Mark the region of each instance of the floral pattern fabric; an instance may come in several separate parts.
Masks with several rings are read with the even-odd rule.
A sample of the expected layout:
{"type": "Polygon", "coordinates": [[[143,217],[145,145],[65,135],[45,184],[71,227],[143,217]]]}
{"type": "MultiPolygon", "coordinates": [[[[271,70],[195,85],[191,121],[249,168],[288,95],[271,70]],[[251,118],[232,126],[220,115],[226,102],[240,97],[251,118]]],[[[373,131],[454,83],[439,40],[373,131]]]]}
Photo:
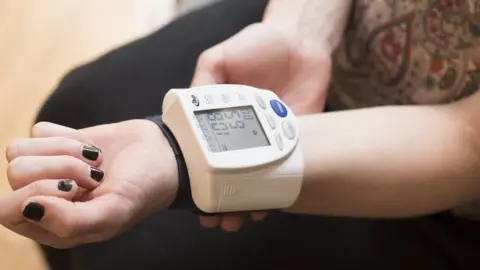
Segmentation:
{"type": "MultiPolygon", "coordinates": [[[[329,105],[334,109],[350,109],[375,106],[415,104],[438,104],[452,102],[472,94],[478,89],[480,82],[480,0],[356,0],[352,16],[343,41],[334,56],[332,88],[329,94],[329,105]]],[[[479,218],[480,206],[469,206],[455,211],[459,214],[479,218]]]]}

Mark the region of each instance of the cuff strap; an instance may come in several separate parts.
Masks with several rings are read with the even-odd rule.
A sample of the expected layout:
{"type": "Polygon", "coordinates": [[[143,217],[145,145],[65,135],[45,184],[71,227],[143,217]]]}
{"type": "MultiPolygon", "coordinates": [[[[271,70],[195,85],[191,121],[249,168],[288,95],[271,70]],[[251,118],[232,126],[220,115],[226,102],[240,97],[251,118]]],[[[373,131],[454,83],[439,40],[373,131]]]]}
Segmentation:
{"type": "Polygon", "coordinates": [[[145,118],[155,123],[160,129],[169,143],[174,153],[177,163],[179,185],[177,194],[176,198],[169,208],[174,209],[188,210],[199,215],[210,216],[213,214],[206,213],[200,210],[193,201],[188,171],[186,163],[181,149],[177,141],[174,136],[170,130],[162,120],[162,118],[160,115],[158,115],[145,118]]]}

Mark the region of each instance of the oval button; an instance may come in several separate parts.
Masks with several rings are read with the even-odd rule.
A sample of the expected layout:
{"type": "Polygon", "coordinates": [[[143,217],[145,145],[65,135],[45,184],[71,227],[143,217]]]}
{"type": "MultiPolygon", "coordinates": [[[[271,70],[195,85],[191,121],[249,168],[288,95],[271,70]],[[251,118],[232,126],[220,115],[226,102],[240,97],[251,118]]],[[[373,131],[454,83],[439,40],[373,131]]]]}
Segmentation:
{"type": "Polygon", "coordinates": [[[292,140],[295,138],[296,134],[296,129],[293,123],[287,120],[282,123],[283,134],[284,132],[285,137],[291,140],[292,140]]]}
{"type": "Polygon", "coordinates": [[[270,104],[275,113],[280,117],[286,117],[288,113],[288,111],[285,105],[281,102],[277,100],[272,100],[271,99],[270,104]]]}
{"type": "Polygon", "coordinates": [[[284,143],[282,138],[279,132],[275,132],[275,137],[277,145],[277,147],[278,147],[280,151],[282,151],[284,147],[284,143]]]}
{"type": "Polygon", "coordinates": [[[265,114],[267,121],[272,129],[276,129],[276,121],[274,117],[269,113],[267,113],[265,114]]]}
{"type": "Polygon", "coordinates": [[[262,109],[266,109],[267,107],[267,106],[264,100],[261,96],[257,95],[255,96],[257,97],[255,97],[257,101],[257,102],[262,109]]]}

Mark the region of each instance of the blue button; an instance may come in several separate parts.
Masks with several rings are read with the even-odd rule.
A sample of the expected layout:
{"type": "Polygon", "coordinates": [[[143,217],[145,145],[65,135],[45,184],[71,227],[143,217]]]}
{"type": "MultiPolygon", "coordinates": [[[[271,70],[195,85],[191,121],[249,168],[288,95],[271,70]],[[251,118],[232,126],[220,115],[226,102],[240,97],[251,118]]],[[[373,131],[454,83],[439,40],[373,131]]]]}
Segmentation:
{"type": "Polygon", "coordinates": [[[271,106],[274,111],[278,116],[282,117],[286,117],[288,113],[288,111],[285,105],[279,101],[277,100],[271,100],[270,103],[271,106]]]}

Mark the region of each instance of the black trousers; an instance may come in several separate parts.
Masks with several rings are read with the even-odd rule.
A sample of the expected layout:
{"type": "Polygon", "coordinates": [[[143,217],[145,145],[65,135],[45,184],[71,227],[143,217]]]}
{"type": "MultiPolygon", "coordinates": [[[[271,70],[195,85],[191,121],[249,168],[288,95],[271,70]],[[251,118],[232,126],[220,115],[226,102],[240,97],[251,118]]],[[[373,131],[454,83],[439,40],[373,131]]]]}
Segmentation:
{"type": "MultiPolygon", "coordinates": [[[[281,213],[272,213],[264,222],[248,223],[239,233],[225,233],[218,229],[205,229],[200,226],[197,217],[189,213],[167,211],[153,215],[125,233],[109,241],[83,246],[69,250],[57,250],[46,247],[42,248],[53,270],[164,269],[330,269],[480,269],[480,224],[443,214],[413,219],[397,220],[367,220],[296,215],[281,213]]],[[[249,24],[260,22],[267,0],[227,0],[181,18],[149,36],[110,52],[97,60],[72,70],[62,81],[40,110],[36,121],[48,121],[77,128],[138,118],[160,113],[163,96],[170,88],[189,87],[197,58],[202,51],[230,37],[249,24]]]]}

